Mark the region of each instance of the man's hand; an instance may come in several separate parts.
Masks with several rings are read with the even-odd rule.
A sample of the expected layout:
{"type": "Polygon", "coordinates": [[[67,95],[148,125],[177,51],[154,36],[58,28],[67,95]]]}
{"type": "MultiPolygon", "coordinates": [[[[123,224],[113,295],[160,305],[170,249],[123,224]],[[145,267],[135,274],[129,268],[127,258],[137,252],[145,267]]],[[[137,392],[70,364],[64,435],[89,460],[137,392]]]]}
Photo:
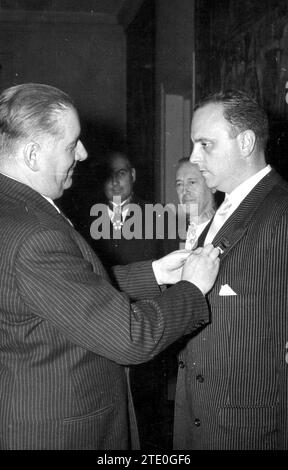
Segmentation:
{"type": "Polygon", "coordinates": [[[219,269],[219,252],[218,248],[214,248],[210,243],[203,248],[199,248],[192,252],[186,261],[183,267],[181,279],[186,280],[194,284],[201,290],[204,295],[212,288],[217,276],[219,269]]]}
{"type": "Polygon", "coordinates": [[[182,268],[185,262],[191,253],[190,251],[184,250],[177,250],[159,259],[152,262],[152,266],[158,285],[169,284],[173,284],[181,280],[182,268]]]}

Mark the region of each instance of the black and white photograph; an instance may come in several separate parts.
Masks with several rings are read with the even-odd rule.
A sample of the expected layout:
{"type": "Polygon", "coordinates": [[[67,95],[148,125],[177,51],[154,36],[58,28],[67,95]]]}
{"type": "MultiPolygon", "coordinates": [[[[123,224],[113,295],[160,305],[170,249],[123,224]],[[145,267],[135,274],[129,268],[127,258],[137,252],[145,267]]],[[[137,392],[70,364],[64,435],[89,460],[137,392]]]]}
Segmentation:
{"type": "Polygon", "coordinates": [[[288,449],[288,0],[0,0],[0,451],[64,450],[69,451],[96,451],[95,464],[121,466],[171,464],[192,465],[199,451],[281,451],[288,449]]]}

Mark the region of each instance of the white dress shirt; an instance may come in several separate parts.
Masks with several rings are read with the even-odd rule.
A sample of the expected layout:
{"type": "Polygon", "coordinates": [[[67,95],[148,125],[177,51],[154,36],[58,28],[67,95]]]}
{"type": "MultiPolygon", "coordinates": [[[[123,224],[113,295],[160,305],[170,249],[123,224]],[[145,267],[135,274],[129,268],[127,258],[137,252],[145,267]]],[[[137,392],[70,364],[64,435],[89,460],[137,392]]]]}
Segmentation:
{"type": "MultiPolygon", "coordinates": [[[[121,203],[121,207],[125,205],[126,205],[125,209],[122,210],[124,211],[121,211],[122,222],[124,222],[129,210],[129,204],[127,204],[128,200],[127,198],[126,200],[121,203]]],[[[107,204],[107,208],[108,212],[111,222],[113,222],[114,214],[114,213],[107,204]]],[[[111,204],[115,207],[118,205],[111,201],[111,204]]]]}
{"type": "MultiPolygon", "coordinates": [[[[217,218],[217,213],[223,211],[223,205],[229,205],[229,209],[225,212],[225,216],[221,218],[221,223],[217,225],[217,231],[219,231],[226,221],[237,208],[245,198],[252,190],[271,170],[271,166],[267,164],[267,166],[256,173],[242,183],[233,190],[230,194],[226,194],[223,202],[220,206],[216,212],[214,218],[216,222],[217,218]]],[[[204,245],[211,243],[213,239],[216,234],[212,223],[207,234],[204,245]]]]}

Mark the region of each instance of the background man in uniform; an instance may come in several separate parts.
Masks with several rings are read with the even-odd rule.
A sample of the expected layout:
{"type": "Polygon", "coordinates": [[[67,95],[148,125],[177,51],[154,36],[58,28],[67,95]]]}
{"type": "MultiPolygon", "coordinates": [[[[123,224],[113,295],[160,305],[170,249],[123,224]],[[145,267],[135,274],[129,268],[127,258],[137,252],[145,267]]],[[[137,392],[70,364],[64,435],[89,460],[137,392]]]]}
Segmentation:
{"type": "MultiPolygon", "coordinates": [[[[125,153],[113,151],[107,155],[103,164],[103,176],[104,176],[102,196],[98,202],[104,202],[107,208],[106,217],[109,217],[109,237],[96,238],[98,235],[93,228],[94,217],[89,216],[89,242],[95,250],[103,263],[106,269],[108,269],[115,265],[158,258],[164,254],[163,240],[157,239],[156,235],[153,231],[153,237],[148,239],[145,235],[146,224],[145,221],[145,208],[146,204],[153,204],[142,199],[136,194],[134,189],[136,181],[136,170],[133,166],[125,153]],[[136,236],[128,239],[125,235],[125,225],[130,224],[132,217],[140,226],[139,230],[133,230],[136,236]],[[135,205],[137,206],[139,216],[136,220],[135,205]],[[137,237],[141,231],[141,238],[137,237]]],[[[132,230],[137,227],[131,226],[132,230]]]]}

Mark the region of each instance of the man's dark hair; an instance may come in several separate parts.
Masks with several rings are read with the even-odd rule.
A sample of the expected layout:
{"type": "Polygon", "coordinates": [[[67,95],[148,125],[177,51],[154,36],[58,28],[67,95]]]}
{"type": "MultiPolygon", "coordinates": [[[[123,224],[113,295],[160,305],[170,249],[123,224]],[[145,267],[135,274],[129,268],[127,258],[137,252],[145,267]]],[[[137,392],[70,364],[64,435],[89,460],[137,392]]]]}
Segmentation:
{"type": "Polygon", "coordinates": [[[110,166],[112,164],[113,160],[119,158],[123,159],[126,163],[128,168],[130,169],[133,168],[131,161],[131,160],[126,152],[122,151],[112,150],[107,153],[106,161],[106,165],[110,166]]]}
{"type": "Polygon", "coordinates": [[[230,89],[214,93],[209,94],[200,100],[195,107],[194,111],[208,104],[222,104],[224,118],[230,123],[231,127],[232,137],[236,137],[239,133],[249,129],[255,133],[256,139],[256,144],[259,150],[265,150],[269,134],[268,118],[266,113],[262,107],[258,104],[256,100],[243,91],[230,89]]]}
{"type": "Polygon", "coordinates": [[[50,134],[56,138],[61,137],[63,130],[59,124],[58,120],[60,112],[71,108],[75,109],[74,103],[68,95],[62,91],[54,87],[48,85],[36,83],[28,83],[11,87],[3,91],[0,96],[0,152],[8,153],[13,152],[14,147],[20,141],[26,138],[35,137],[42,134],[50,134]]]}

